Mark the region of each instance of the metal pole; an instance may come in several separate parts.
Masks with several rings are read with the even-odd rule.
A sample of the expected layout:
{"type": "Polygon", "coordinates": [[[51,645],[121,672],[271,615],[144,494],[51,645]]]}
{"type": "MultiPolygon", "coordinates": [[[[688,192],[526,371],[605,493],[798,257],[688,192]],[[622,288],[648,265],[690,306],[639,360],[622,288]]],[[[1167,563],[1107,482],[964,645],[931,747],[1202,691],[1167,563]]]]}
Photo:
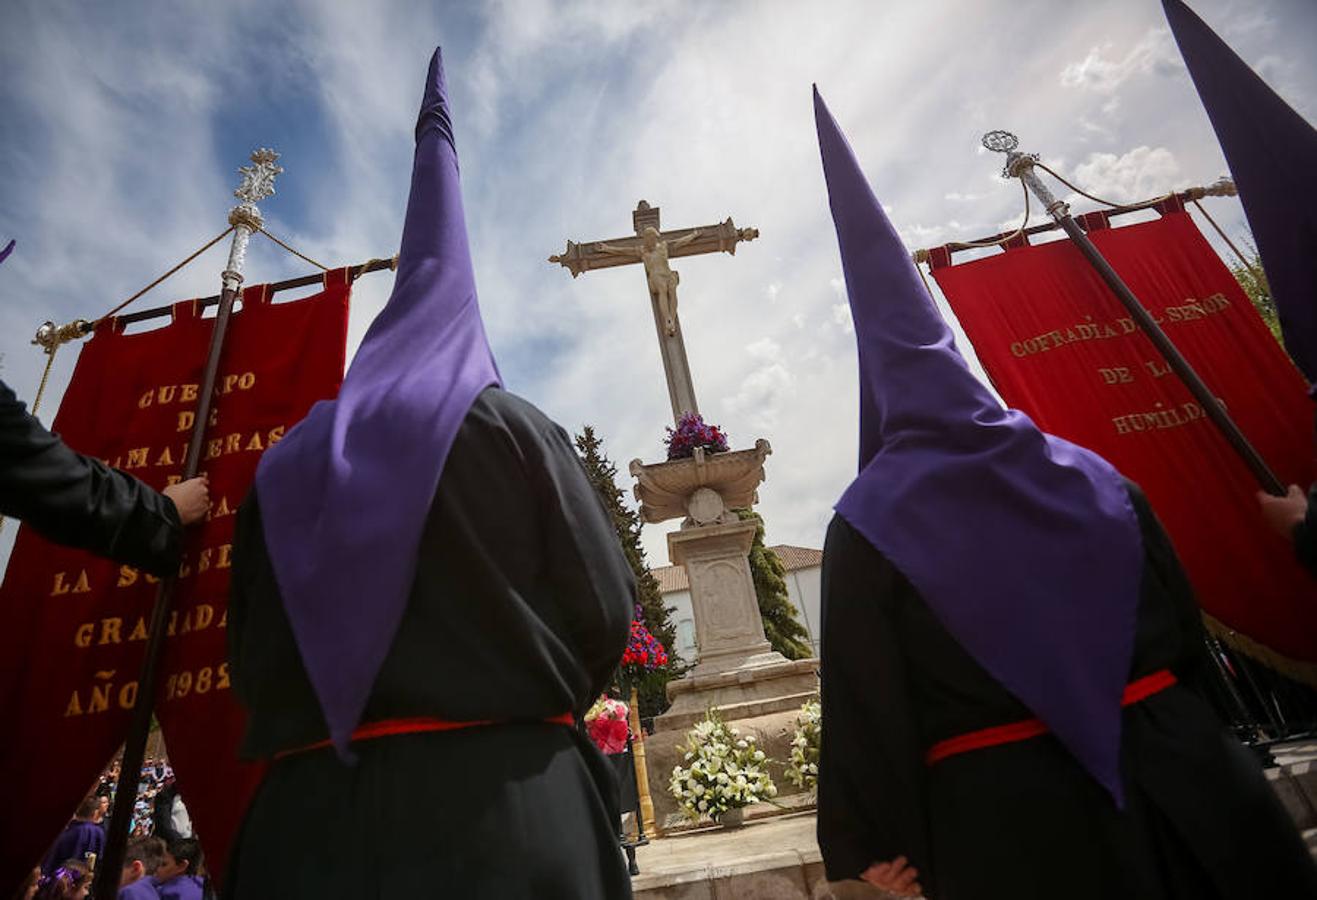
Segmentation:
{"type": "Polygon", "coordinates": [[[1008,154],[1004,174],[1020,178],[1041,203],[1111,290],[1199,403],[1208,417],[1219,430],[1265,490],[1274,496],[1285,496],[1285,487],[1229,415],[1221,403],[1070,215],[1068,204],[1055,198],[1033,169],[1037,156],[1018,152],[1018,139],[1008,132],[994,131],[984,136],[983,145],[988,149],[1008,154]]]}
{"type": "Polygon", "coordinates": [[[1246,703],[1235,682],[1236,677],[1227,667],[1224,660],[1224,652],[1218,639],[1212,636],[1205,635],[1203,639],[1207,654],[1211,658],[1220,683],[1224,686],[1229,699],[1236,708],[1241,728],[1251,730],[1251,735],[1247,740],[1254,743],[1265,740],[1266,736],[1246,703]]]}
{"type": "MultiPolygon", "coordinates": [[[[105,847],[95,875],[93,894],[94,900],[116,900],[127,841],[154,705],[160,659],[165,641],[165,627],[176,584],[176,576],[161,579],[152,611],[145,654],[138,680],[138,688],[122,759],[119,784],[114,801],[105,847]]],[[[243,181],[235,194],[242,202],[230,212],[229,221],[235,228],[227,266],[222,275],[222,291],[201,385],[182,476],[184,480],[197,476],[226,332],[242,277],[242,270],[249,238],[263,223],[255,202],[273,194],[273,179],[284,170],[275,164],[280,154],[264,148],[250,154],[254,165],[240,168],[243,181]]]]}
{"type": "MultiPolygon", "coordinates": [[[[634,841],[628,840],[624,832],[621,837],[627,860],[629,875],[634,876],[641,874],[636,859],[636,848],[650,843],[645,831],[642,811],[638,799],[636,807],[633,811],[636,828],[636,836],[634,841]]],[[[635,747],[633,738],[628,727],[626,751],[632,765],[632,779],[635,780],[635,747]]],[[[639,796],[639,787],[637,782],[637,799],[639,796]]]]}

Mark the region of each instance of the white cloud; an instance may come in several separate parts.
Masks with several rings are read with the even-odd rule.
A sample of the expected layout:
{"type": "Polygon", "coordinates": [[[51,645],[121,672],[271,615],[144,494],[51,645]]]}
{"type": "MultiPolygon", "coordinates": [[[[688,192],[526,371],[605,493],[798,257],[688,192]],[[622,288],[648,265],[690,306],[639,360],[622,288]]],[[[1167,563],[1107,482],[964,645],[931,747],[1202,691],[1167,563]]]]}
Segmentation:
{"type": "Polygon", "coordinates": [[[765,337],[746,346],[745,349],[746,355],[753,359],[764,362],[771,362],[779,359],[782,353],[782,348],[777,342],[770,338],[765,337]]]}
{"type": "Polygon", "coordinates": [[[1094,153],[1075,168],[1073,181],[1091,194],[1120,203],[1134,202],[1161,195],[1181,185],[1182,173],[1174,154],[1164,147],[1139,146],[1118,157],[1111,153],[1094,153]]]}
{"type": "Polygon", "coordinates": [[[756,430],[772,429],[778,426],[783,403],[792,393],[795,380],[782,358],[782,348],[775,340],[766,337],[745,346],[745,355],[757,363],[756,367],[741,380],[738,391],[734,395],[723,398],[722,405],[726,412],[743,420],[756,430]]]}
{"type": "Polygon", "coordinates": [[[1081,61],[1067,64],[1061,71],[1060,82],[1064,87],[1081,88],[1107,94],[1113,93],[1132,77],[1153,73],[1166,76],[1184,67],[1169,29],[1164,27],[1155,27],[1146,32],[1142,39],[1122,56],[1108,55],[1116,52],[1112,43],[1093,47],[1081,61]]]}
{"type": "Polygon", "coordinates": [[[854,334],[854,328],[849,303],[840,303],[832,305],[832,321],[836,325],[846,334],[854,334]]]}

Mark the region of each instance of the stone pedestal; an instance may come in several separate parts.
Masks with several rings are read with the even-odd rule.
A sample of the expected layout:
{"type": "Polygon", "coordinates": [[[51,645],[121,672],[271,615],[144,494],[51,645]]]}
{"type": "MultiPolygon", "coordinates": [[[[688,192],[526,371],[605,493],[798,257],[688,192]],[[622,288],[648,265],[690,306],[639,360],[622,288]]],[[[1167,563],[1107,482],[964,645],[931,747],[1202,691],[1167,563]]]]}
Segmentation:
{"type": "Polygon", "coordinates": [[[679,823],[676,803],[667,790],[672,768],[680,762],[680,745],[690,727],[712,709],[744,733],[754,733],[762,749],[780,763],[769,769],[781,795],[794,793],[794,786],[784,779],[782,763],[788,759],[796,716],[801,705],[818,691],[817,660],[789,661],[772,649],[765,637],[748,558],[757,525],[741,521],[734,511],[757,503],[757,487],[764,479],[763,461],[772,449],[761,439],[753,450],[713,454],[697,450],[693,458],[646,466],[635,460],[631,465],[643,519],[652,523],[684,516],[681,528],[667,536],[671,563],[685,567],[690,585],[698,658],[688,675],[667,685],[671,708],[655,720],[655,734],[646,739],[656,818],[661,829],[679,823]]]}
{"type": "Polygon", "coordinates": [[[656,730],[686,729],[712,708],[717,710],[727,719],[742,719],[798,708],[808,696],[817,691],[816,660],[790,661],[771,649],[764,632],[748,558],[756,526],[755,522],[740,522],[685,529],[667,535],[671,563],[685,567],[689,579],[699,656],[696,666],[683,678],[667,686],[672,707],[655,721],[656,730]]]}

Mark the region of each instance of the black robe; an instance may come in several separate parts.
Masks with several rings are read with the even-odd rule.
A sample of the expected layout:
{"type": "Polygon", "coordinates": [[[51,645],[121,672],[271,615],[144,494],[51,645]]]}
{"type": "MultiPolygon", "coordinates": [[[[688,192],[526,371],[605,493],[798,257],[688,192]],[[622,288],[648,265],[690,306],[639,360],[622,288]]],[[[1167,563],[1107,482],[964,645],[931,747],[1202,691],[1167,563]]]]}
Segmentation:
{"type": "MultiPolygon", "coordinates": [[[[1317,872],[1293,823],[1266,782],[1255,759],[1226,732],[1193,687],[1206,677],[1200,615],[1172,548],[1139,490],[1131,485],[1146,553],[1131,680],[1168,667],[1180,683],[1125,709],[1121,750],[1127,806],[1123,812],[1052,736],[966,752],[926,768],[922,754],[936,742],[987,727],[1032,718],[1032,714],[978,665],[948,632],[903,575],[844,520],[835,517],[828,531],[823,564],[822,741],[818,796],[818,837],[829,879],[856,878],[868,865],[906,855],[917,867],[927,895],[935,900],[1169,898],[1192,900],[1317,897],[1317,872]]],[[[1057,602],[1065,601],[1065,585],[1057,585],[1057,602]]]]}
{"type": "Polygon", "coordinates": [[[16,518],[55,543],[81,548],[162,576],[177,571],[182,548],[182,526],[174,503],[136,478],[72,450],[29,413],[10,388],[0,380],[0,515],[16,518]]]}
{"type": "MultiPolygon", "coordinates": [[[[374,685],[363,722],[422,716],[459,721],[493,720],[510,724],[382,738],[354,743],[357,764],[345,766],[331,749],[300,753],[273,763],[248,812],[224,887],[228,897],[396,898],[400,897],[629,898],[630,886],[616,839],[617,787],[606,761],[577,729],[542,721],[569,711],[582,716],[611,678],[626,643],[634,602],[634,579],[611,522],[564,431],[523,400],[493,387],[481,394],[459,430],[433,499],[409,602],[392,648],[374,685]]],[[[294,641],[263,540],[258,498],[253,494],[241,508],[235,540],[229,636],[233,687],[250,714],[243,755],[262,759],[327,738],[327,728],[294,641]]]]}
{"type": "Polygon", "coordinates": [[[1317,482],[1309,488],[1308,503],[1304,518],[1294,529],[1292,534],[1296,557],[1311,575],[1317,576],[1317,482]]]}

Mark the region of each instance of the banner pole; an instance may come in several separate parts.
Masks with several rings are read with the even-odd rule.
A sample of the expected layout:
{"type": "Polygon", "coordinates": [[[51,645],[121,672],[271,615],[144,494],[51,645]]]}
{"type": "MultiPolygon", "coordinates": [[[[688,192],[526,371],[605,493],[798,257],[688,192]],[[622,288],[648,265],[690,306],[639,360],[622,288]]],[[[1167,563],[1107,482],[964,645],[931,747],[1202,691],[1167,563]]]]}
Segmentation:
{"type": "MultiPolygon", "coordinates": [[[[154,706],[160,659],[165,644],[167,619],[177,581],[176,575],[161,579],[154,602],[135,703],[132,710],[105,846],[96,871],[93,890],[94,900],[116,900],[127,842],[154,706]]],[[[234,194],[242,202],[231,210],[228,219],[234,230],[227,266],[222,273],[222,291],[198,398],[182,477],[183,481],[196,476],[199,469],[226,332],[240,285],[249,237],[264,224],[256,202],[274,194],[273,179],[284,170],[275,164],[280,154],[268,149],[259,149],[250,154],[253,165],[239,168],[243,180],[234,194]]]]}
{"type": "Polygon", "coordinates": [[[1003,175],[1020,178],[1041,203],[1115,295],[1202,407],[1205,413],[1249,469],[1263,489],[1275,496],[1285,496],[1285,487],[1226,411],[1224,407],[1133,293],[1098,250],[1070,214],[1069,205],[1055,197],[1034,171],[1037,155],[1018,152],[1018,139],[1010,132],[994,131],[983,136],[983,147],[1007,154],[1003,175]]]}

